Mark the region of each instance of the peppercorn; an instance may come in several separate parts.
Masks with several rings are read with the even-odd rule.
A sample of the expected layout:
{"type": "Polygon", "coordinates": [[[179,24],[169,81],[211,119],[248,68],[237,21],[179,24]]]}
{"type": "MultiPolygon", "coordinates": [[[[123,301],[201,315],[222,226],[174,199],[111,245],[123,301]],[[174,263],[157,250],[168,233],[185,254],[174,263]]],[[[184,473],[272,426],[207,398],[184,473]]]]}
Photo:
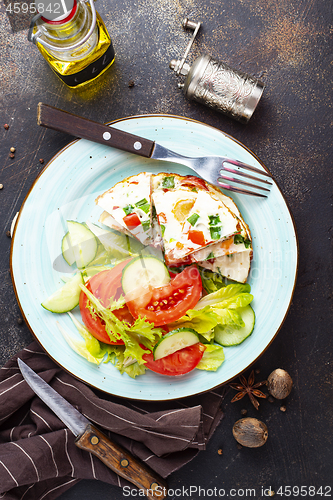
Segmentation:
{"type": "Polygon", "coordinates": [[[4,124],[4,129],[7,130],[9,129],[9,125],[7,124],[8,123],[4,124]]]}
{"type": "Polygon", "coordinates": [[[0,184],[0,190],[2,190],[4,186],[2,185],[4,184],[0,184]]]}
{"type": "Polygon", "coordinates": [[[39,161],[42,165],[44,163],[44,159],[40,158],[42,159],[39,159],[39,161]]]}
{"type": "Polygon", "coordinates": [[[12,153],[15,153],[16,149],[15,147],[11,147],[10,150],[12,153]]]}
{"type": "Polygon", "coordinates": [[[128,83],[128,87],[132,88],[132,86],[133,88],[135,84],[133,80],[130,80],[128,83]]]}
{"type": "Polygon", "coordinates": [[[221,449],[222,448],[218,449],[218,454],[221,455],[223,454],[223,450],[221,449]]]}
{"type": "Polygon", "coordinates": [[[13,159],[15,158],[15,154],[11,152],[9,155],[10,158],[13,159]]]}
{"type": "Polygon", "coordinates": [[[17,322],[19,325],[23,324],[23,319],[19,317],[17,320],[17,322]]]}
{"type": "Polygon", "coordinates": [[[11,236],[11,234],[9,230],[6,231],[6,236],[10,238],[11,236]]]}

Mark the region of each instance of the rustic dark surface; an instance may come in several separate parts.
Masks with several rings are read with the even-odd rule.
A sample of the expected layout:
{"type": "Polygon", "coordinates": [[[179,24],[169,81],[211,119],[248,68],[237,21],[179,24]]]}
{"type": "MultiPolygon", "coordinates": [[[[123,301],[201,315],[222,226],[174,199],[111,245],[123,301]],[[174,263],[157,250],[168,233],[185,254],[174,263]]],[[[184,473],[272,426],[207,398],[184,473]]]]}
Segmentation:
{"type": "MultiPolygon", "coordinates": [[[[232,389],[225,400],[225,418],[204,452],[169,478],[169,488],[189,488],[180,497],[176,492],[172,498],[201,498],[198,492],[190,494],[190,486],[206,489],[225,488],[227,496],[231,488],[241,489],[235,497],[265,498],[262,489],[271,487],[277,494],[279,487],[316,486],[316,499],[333,493],[324,486],[332,486],[333,364],[332,309],[332,206],[333,202],[332,145],[332,2],[325,0],[191,0],[160,0],[116,1],[98,0],[97,7],[112,36],[116,54],[115,64],[94,86],[78,90],[70,90],[52,73],[35,46],[27,41],[27,30],[13,33],[2,2],[0,5],[0,117],[0,183],[4,186],[0,193],[0,365],[33,339],[29,329],[22,321],[13,290],[9,270],[10,239],[6,234],[32,183],[45,164],[69,141],[69,136],[36,126],[37,103],[41,101],[97,121],[107,121],[133,115],[152,113],[166,113],[194,118],[228,133],[251,149],[269,168],[282,190],[293,214],[299,237],[300,259],[298,280],[290,310],[285,322],[274,342],[256,364],[258,381],[266,378],[273,369],[280,367],[288,371],[294,380],[293,391],[284,403],[287,411],[281,411],[279,402],[262,401],[257,412],[246,399],[230,404],[232,389]],[[242,125],[201,105],[186,100],[177,86],[177,80],[168,67],[169,60],[182,54],[190,37],[180,26],[185,16],[204,22],[190,55],[190,63],[204,51],[240,70],[260,77],[266,85],[263,98],[248,125],[242,125]],[[239,449],[232,435],[232,426],[241,416],[242,409],[265,422],[269,430],[268,442],[259,449],[239,449]],[[14,159],[9,157],[10,147],[15,147],[14,159]],[[256,495],[246,489],[256,488],[256,495]]],[[[103,483],[83,481],[64,494],[60,499],[124,498],[122,491],[103,483]]]]}

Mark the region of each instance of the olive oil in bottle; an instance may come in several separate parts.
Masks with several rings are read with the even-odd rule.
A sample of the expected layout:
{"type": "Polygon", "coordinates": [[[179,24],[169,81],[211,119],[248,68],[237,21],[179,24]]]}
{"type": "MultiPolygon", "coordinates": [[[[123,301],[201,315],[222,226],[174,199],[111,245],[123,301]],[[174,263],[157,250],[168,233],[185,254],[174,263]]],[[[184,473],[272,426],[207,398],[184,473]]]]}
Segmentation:
{"type": "Polygon", "coordinates": [[[105,25],[102,19],[95,9],[93,0],[89,0],[89,4],[84,0],[74,0],[74,5],[71,11],[61,18],[50,20],[45,18],[40,15],[35,17],[35,26],[29,32],[29,40],[36,44],[39,50],[50,66],[68,87],[80,87],[90,82],[106,71],[112,65],[115,56],[112,42],[105,25]]]}

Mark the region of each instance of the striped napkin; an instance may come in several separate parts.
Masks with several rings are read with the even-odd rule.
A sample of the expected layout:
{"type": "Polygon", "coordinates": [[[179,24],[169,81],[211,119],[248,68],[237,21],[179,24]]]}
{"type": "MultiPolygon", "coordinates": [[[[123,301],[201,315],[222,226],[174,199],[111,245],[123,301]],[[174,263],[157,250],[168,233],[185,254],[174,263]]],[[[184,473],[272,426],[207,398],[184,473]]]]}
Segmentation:
{"type": "Polygon", "coordinates": [[[36,341],[10,360],[0,371],[0,499],[11,500],[53,500],[82,479],[96,479],[121,487],[133,485],[118,476],[93,455],[76,447],[74,443],[74,436],[55,415],[33,392],[23,378],[17,364],[17,356],[25,362],[58,392],[106,434],[165,478],[195,457],[200,450],[204,450],[208,441],[222,418],[223,387],[202,395],[165,402],[147,402],[120,399],[92,389],[70,375],[53,362],[36,341]]]}

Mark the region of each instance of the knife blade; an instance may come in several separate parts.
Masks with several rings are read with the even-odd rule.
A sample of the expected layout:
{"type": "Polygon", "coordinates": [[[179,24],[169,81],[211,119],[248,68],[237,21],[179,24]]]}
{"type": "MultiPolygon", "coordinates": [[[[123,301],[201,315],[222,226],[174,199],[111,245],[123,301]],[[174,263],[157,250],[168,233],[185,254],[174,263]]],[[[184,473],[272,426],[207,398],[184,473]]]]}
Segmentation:
{"type": "Polygon", "coordinates": [[[80,448],[90,452],[97,457],[107,466],[117,474],[130,482],[142,490],[150,500],[163,499],[167,496],[167,487],[166,483],[159,475],[135,458],[119,445],[113,442],[106,436],[47,383],[25,363],[18,357],[18,364],[21,372],[24,378],[30,387],[35,393],[58,417],[71,431],[75,437],[75,444],[80,448]]]}

